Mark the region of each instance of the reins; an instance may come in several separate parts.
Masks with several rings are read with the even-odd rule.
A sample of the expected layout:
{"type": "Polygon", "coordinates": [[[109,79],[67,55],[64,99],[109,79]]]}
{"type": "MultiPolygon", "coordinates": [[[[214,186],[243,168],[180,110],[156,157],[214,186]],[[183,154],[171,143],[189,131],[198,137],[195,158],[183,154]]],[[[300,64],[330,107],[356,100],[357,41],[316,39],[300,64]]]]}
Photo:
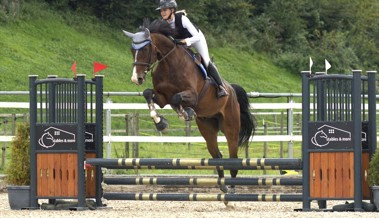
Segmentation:
{"type": "MultiPolygon", "coordinates": [[[[158,59],[158,53],[163,54],[154,43],[152,39],[149,39],[147,43],[143,46],[138,49],[136,49],[137,51],[144,48],[149,45],[151,46],[149,50],[148,59],[150,60],[147,62],[141,62],[137,61],[132,64],[135,65],[139,65],[146,66],[146,68],[144,72],[146,74],[153,71],[156,66],[170,56],[174,51],[177,47],[177,44],[175,43],[171,50],[164,54],[162,58],[158,59]],[[154,53],[156,57],[156,61],[152,64],[152,57],[154,53]]],[[[211,84],[210,79],[206,79],[204,84],[197,97],[196,103],[195,103],[194,107],[197,107],[198,103],[202,100],[205,95],[211,84]]],[[[193,56],[187,51],[185,49],[185,52],[187,52],[189,56],[193,56]]]]}

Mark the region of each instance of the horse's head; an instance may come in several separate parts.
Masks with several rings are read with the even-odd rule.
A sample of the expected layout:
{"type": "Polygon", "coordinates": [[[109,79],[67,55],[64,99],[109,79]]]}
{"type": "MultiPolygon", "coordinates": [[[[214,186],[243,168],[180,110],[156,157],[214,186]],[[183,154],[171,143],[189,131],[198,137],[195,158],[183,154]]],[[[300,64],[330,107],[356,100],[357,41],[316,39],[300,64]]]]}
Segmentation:
{"type": "Polygon", "coordinates": [[[140,85],[145,81],[146,74],[150,69],[151,65],[155,60],[152,59],[152,47],[151,45],[152,41],[149,29],[147,28],[143,31],[135,33],[131,33],[123,30],[124,34],[131,38],[132,38],[132,48],[131,48],[134,60],[133,67],[133,73],[131,79],[135,84],[140,85]]]}

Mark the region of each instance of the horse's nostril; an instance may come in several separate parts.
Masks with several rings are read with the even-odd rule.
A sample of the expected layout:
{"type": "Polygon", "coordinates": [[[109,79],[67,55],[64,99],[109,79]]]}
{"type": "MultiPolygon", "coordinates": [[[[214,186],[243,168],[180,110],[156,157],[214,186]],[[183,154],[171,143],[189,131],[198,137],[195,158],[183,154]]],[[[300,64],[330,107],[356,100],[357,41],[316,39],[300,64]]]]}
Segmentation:
{"type": "Polygon", "coordinates": [[[138,83],[141,84],[143,83],[143,78],[138,78],[138,83]]]}

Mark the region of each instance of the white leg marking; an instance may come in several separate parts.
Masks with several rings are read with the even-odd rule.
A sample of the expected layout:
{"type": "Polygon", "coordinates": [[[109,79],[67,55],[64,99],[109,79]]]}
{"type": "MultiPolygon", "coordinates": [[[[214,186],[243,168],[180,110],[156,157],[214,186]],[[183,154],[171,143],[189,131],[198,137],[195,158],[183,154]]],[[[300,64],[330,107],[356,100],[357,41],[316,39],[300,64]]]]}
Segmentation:
{"type": "Polygon", "coordinates": [[[157,110],[151,110],[150,115],[152,119],[153,119],[155,123],[159,123],[161,120],[161,119],[158,115],[156,111],[157,110]]]}
{"type": "Polygon", "coordinates": [[[161,119],[158,115],[158,113],[157,113],[153,102],[152,104],[149,104],[150,111],[150,115],[152,119],[153,119],[155,123],[159,123],[161,120],[161,119]]]}

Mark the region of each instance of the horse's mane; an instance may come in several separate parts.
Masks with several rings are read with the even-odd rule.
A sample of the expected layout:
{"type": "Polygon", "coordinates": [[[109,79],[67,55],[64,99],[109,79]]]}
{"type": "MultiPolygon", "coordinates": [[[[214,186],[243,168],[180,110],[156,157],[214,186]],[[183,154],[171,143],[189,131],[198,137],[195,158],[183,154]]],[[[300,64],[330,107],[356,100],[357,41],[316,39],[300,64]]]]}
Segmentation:
{"type": "Polygon", "coordinates": [[[144,20],[144,22],[142,28],[148,28],[151,33],[159,33],[164,35],[168,37],[171,36],[176,35],[173,33],[175,33],[173,29],[170,26],[167,21],[159,19],[157,19],[151,22],[148,20],[144,20]]]}

